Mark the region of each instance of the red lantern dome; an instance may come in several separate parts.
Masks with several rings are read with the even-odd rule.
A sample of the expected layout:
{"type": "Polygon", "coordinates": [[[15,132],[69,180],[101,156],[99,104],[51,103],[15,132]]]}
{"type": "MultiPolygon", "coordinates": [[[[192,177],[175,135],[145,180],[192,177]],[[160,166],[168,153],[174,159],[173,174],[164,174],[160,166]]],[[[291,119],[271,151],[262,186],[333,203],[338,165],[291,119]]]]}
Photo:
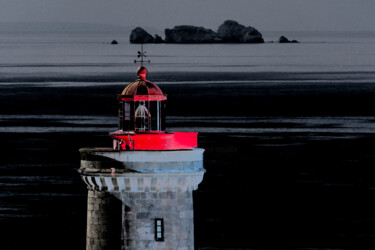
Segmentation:
{"type": "Polygon", "coordinates": [[[119,130],[110,134],[114,141],[114,148],[121,150],[168,150],[189,149],[193,147],[197,147],[197,132],[165,132],[165,114],[167,97],[156,84],[146,80],[147,69],[142,66],[137,71],[138,79],[127,85],[120,95],[118,95],[119,107],[119,123],[118,121],[119,130]]]}
{"type": "Polygon", "coordinates": [[[127,85],[123,91],[121,95],[123,96],[130,95],[128,96],[141,95],[163,95],[163,94],[160,88],[155,84],[147,80],[146,79],[147,70],[145,67],[141,66],[137,71],[138,79],[135,81],[127,85]]]}

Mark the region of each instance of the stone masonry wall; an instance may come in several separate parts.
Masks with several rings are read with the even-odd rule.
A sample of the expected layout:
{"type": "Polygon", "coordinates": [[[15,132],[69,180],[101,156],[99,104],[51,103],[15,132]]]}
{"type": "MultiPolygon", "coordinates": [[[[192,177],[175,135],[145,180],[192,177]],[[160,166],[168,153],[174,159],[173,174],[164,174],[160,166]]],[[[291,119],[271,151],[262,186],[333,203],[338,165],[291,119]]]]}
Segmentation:
{"type": "Polygon", "coordinates": [[[125,240],[125,249],[153,249],[194,250],[194,230],[193,209],[192,190],[188,191],[177,191],[155,192],[127,192],[122,194],[125,205],[125,210],[123,223],[125,240]],[[160,242],[155,240],[155,218],[164,218],[164,241],[160,242]]]}
{"type": "Polygon", "coordinates": [[[122,243],[121,237],[122,233],[122,202],[111,194],[103,191],[97,191],[89,190],[88,193],[87,222],[86,250],[112,250],[121,249],[122,243]]]}
{"type": "Polygon", "coordinates": [[[87,237],[87,250],[114,250],[119,249],[126,250],[137,249],[194,250],[194,232],[193,201],[192,192],[198,188],[198,184],[202,181],[204,173],[203,162],[203,149],[152,152],[148,151],[119,151],[88,149],[81,149],[81,167],[79,171],[89,190],[88,196],[87,237]],[[164,239],[155,239],[155,219],[162,219],[164,223],[164,239]]]}

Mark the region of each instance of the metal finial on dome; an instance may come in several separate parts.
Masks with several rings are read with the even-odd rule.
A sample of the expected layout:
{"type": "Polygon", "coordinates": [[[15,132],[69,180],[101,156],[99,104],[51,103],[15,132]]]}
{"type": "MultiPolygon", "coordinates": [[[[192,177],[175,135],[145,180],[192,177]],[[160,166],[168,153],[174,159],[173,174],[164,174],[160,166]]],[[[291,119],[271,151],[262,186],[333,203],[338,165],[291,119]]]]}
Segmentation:
{"type": "Polygon", "coordinates": [[[144,60],[144,58],[148,56],[146,56],[146,51],[143,51],[143,42],[141,45],[141,51],[138,51],[137,56],[139,58],[141,58],[141,60],[134,60],[134,63],[136,63],[140,62],[142,67],[143,65],[143,63],[150,63],[150,60],[144,60]]]}
{"type": "Polygon", "coordinates": [[[146,78],[147,73],[148,73],[147,69],[143,66],[140,66],[137,70],[137,72],[136,72],[138,76],[139,79],[145,80],[146,78]]]}

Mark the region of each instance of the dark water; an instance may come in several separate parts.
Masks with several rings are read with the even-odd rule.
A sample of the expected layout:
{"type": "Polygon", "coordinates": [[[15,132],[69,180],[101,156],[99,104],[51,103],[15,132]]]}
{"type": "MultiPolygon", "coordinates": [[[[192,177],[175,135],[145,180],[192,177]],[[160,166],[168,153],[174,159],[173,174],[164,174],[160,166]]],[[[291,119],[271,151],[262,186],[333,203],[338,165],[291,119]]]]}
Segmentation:
{"type": "MultiPolygon", "coordinates": [[[[172,130],[199,131],[199,147],[206,148],[204,165],[207,171],[203,181],[194,195],[195,217],[195,241],[197,249],[215,248],[234,249],[326,248],[337,249],[375,249],[375,169],[375,73],[248,73],[172,74],[167,77],[163,74],[155,74],[152,79],[168,94],[168,125],[172,130]],[[170,84],[177,81],[186,81],[182,84],[170,84]]],[[[1,249],[85,249],[86,189],[77,172],[79,165],[79,147],[112,146],[108,132],[116,130],[117,105],[115,96],[124,87],[112,83],[121,78],[126,82],[132,80],[130,75],[100,77],[103,84],[83,86],[81,78],[56,79],[63,86],[65,81],[76,82],[68,87],[53,87],[38,79],[32,84],[26,80],[15,79],[13,84],[0,85],[0,143],[1,147],[0,206],[1,249]]]]}

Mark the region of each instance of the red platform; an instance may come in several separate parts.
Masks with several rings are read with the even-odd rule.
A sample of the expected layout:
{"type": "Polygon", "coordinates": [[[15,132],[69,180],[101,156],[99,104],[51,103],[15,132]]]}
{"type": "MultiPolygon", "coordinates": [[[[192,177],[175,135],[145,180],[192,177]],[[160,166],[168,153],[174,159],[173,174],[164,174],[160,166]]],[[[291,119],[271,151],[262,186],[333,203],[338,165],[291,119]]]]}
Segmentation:
{"type": "Polygon", "coordinates": [[[197,146],[197,138],[198,132],[150,132],[145,133],[139,132],[136,133],[132,132],[127,132],[119,130],[110,134],[114,141],[114,149],[125,150],[177,150],[190,149],[197,146]]]}

